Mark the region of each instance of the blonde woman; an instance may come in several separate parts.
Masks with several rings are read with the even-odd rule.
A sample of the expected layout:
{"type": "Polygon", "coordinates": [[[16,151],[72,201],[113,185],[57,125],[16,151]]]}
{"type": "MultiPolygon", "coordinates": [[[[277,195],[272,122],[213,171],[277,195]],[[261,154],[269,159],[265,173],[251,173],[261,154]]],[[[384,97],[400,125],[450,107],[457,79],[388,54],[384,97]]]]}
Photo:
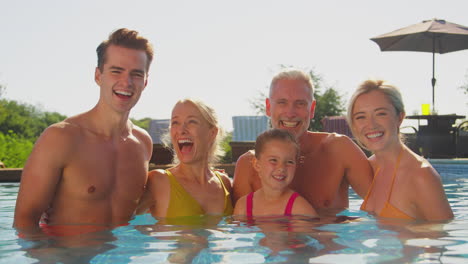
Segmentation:
{"type": "Polygon", "coordinates": [[[428,161],[411,151],[400,139],[399,128],[405,116],[404,106],[399,89],[381,80],[367,80],[360,85],[351,98],[348,110],[348,121],[354,135],[360,144],[374,154],[369,159],[374,171],[374,180],[362,204],[361,209],[382,217],[412,220],[445,220],[453,218],[453,214],[444,191],[439,174],[428,161]]]}
{"type": "Polygon", "coordinates": [[[172,111],[170,126],[170,137],[175,156],[175,166],[166,170],[153,170],[149,172],[146,196],[143,200],[143,210],[148,203],[152,215],[156,218],[170,218],[205,215],[215,215],[219,216],[232,214],[233,208],[231,198],[231,181],[227,175],[211,169],[211,164],[216,160],[219,153],[219,130],[217,118],[213,109],[200,101],[189,99],[185,99],[177,102],[172,111]]]}

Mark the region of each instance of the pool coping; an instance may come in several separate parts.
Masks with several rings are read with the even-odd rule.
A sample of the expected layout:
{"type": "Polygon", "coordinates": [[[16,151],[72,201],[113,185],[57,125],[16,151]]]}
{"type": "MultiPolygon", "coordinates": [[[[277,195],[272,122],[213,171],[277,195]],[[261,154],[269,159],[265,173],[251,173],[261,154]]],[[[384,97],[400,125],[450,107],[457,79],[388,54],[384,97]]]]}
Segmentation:
{"type": "MultiPolygon", "coordinates": [[[[5,182],[20,182],[22,172],[23,168],[0,168],[0,183],[5,182]]],[[[216,164],[214,167],[217,169],[224,170],[224,172],[228,174],[231,177],[233,177],[234,170],[235,166],[235,164],[216,164]]],[[[151,164],[150,163],[149,170],[158,169],[166,169],[174,165],[157,165],[151,164]]]]}

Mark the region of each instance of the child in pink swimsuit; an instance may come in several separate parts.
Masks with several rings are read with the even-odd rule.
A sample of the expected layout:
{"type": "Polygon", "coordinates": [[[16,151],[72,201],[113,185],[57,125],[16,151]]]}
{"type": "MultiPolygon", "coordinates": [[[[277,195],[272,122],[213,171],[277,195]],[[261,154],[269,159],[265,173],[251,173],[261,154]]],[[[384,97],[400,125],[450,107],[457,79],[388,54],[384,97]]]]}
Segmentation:
{"type": "Polygon", "coordinates": [[[296,162],[300,153],[298,144],[294,136],[287,130],[273,129],[265,132],[258,136],[255,146],[255,157],[253,167],[257,171],[262,183],[262,187],[256,191],[240,198],[235,205],[234,215],[245,215],[249,218],[256,216],[260,216],[283,215],[287,216],[294,215],[304,215],[312,217],[319,217],[311,204],[296,192],[289,188],[289,184],[293,179],[296,167],[296,162]]]}

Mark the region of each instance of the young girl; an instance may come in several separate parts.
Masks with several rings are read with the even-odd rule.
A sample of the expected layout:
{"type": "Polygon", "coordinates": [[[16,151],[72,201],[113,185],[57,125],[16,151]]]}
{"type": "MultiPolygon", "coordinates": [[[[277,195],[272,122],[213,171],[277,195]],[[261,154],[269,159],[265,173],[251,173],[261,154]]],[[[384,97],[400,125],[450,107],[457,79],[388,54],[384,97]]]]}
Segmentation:
{"type": "Polygon", "coordinates": [[[262,187],[256,191],[242,197],[237,202],[234,211],[234,215],[245,215],[249,218],[253,216],[282,215],[288,216],[293,215],[305,215],[313,217],[318,217],[318,215],[313,207],[301,196],[288,187],[293,178],[296,167],[296,163],[299,153],[299,146],[294,136],[287,131],[278,129],[273,129],[265,132],[258,136],[255,146],[255,152],[254,167],[261,179],[262,187]]]}

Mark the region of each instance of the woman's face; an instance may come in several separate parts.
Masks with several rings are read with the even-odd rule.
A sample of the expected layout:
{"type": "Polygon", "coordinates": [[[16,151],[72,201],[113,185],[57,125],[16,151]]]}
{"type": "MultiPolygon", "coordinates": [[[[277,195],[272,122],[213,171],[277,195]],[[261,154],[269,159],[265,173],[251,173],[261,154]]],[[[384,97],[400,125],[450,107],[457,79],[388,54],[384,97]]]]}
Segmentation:
{"type": "Polygon", "coordinates": [[[280,140],[271,140],[265,144],[261,153],[260,154],[258,159],[255,159],[254,167],[258,173],[264,188],[268,188],[274,190],[283,190],[288,187],[294,176],[296,168],[297,149],[293,143],[280,140]]]}
{"type": "Polygon", "coordinates": [[[197,108],[191,102],[186,102],[182,103],[177,103],[174,107],[172,113],[170,130],[171,140],[178,159],[182,163],[191,163],[197,161],[208,161],[209,152],[217,134],[217,129],[214,127],[210,127],[209,123],[205,120],[197,108]]]}
{"type": "Polygon", "coordinates": [[[355,102],[352,111],[352,128],[355,135],[361,143],[374,153],[392,146],[395,144],[399,143],[399,128],[404,117],[404,113],[397,114],[395,108],[387,98],[383,92],[376,90],[371,91],[371,92],[360,95],[355,102]]]}

